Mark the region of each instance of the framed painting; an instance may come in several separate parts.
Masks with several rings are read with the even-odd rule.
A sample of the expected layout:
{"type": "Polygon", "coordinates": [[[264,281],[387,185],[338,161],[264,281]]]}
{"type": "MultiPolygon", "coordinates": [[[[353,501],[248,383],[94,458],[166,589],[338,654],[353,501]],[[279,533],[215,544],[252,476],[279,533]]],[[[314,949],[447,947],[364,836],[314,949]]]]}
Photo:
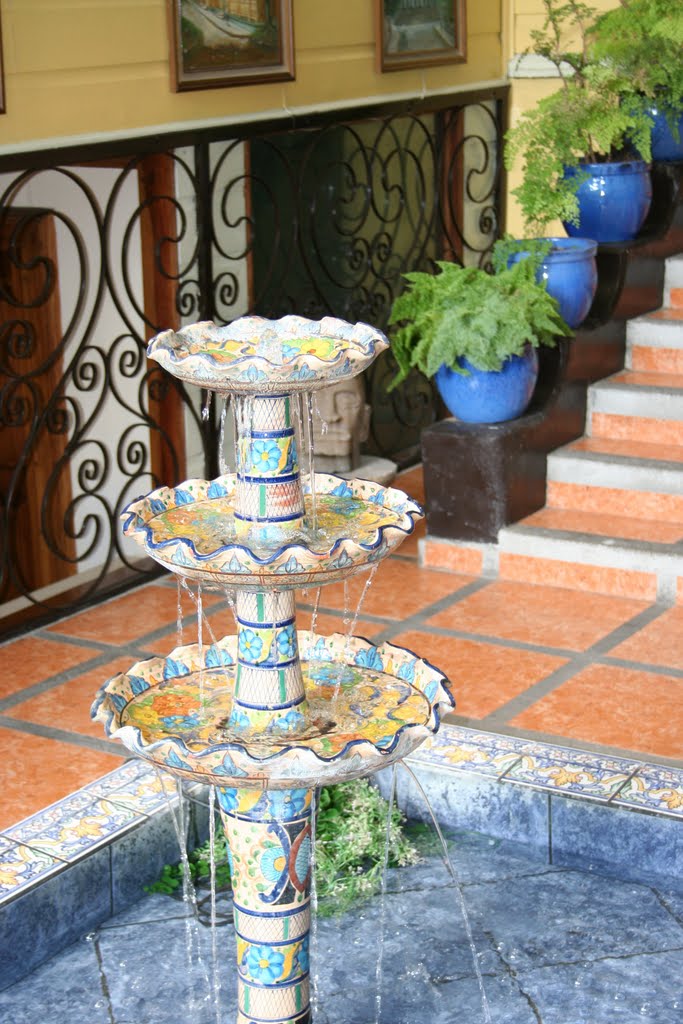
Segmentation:
{"type": "Polygon", "coordinates": [[[4,78],[3,56],[2,49],[2,36],[1,25],[0,28],[0,114],[5,113],[5,101],[4,78]]]}
{"type": "Polygon", "coordinates": [[[461,62],[466,60],[465,0],[375,0],[376,43],[377,67],[382,72],[461,62]]]}
{"type": "Polygon", "coordinates": [[[294,78],[294,57],[292,11],[292,0],[167,0],[171,49],[172,88],[179,91],[261,83],[294,78]]]}

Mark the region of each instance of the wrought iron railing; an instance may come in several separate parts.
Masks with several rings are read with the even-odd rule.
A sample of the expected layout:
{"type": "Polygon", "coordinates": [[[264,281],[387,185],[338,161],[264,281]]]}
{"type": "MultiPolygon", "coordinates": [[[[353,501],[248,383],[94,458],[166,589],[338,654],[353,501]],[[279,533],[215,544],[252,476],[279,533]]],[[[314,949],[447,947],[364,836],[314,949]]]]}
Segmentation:
{"type": "MultiPolygon", "coordinates": [[[[0,157],[0,624],[0,634],[16,630],[17,624],[67,613],[155,570],[122,541],[117,516],[124,503],[154,486],[218,469],[216,413],[145,359],[146,340],[157,330],[203,318],[226,322],[251,311],[274,317],[292,311],[315,317],[328,313],[384,327],[405,271],[428,268],[436,257],[485,263],[501,222],[501,142],[505,113],[505,88],[325,114],[112,142],[0,157]]],[[[378,361],[366,380],[372,415],[370,449],[404,461],[418,451],[420,430],[436,416],[432,388],[417,376],[390,396],[385,389],[393,369],[390,355],[378,361]]]]}

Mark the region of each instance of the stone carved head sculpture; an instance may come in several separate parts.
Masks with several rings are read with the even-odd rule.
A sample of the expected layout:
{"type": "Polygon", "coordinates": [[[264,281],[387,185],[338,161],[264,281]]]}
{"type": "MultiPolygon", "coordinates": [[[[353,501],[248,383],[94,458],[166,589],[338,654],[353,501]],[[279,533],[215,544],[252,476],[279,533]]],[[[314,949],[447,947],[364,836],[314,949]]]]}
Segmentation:
{"type": "Polygon", "coordinates": [[[360,445],[368,439],[371,409],[365,400],[365,387],[362,377],[356,376],[317,392],[313,406],[313,427],[316,464],[321,470],[344,472],[356,468],[360,461],[360,445]]]}

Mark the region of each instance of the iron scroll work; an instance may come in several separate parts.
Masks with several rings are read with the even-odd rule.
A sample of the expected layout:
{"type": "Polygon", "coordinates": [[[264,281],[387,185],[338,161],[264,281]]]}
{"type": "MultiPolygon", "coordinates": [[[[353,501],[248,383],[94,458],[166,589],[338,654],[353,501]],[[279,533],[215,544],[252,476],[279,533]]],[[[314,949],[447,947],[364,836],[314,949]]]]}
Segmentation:
{"type": "MultiPolygon", "coordinates": [[[[223,324],[252,311],[273,319],[293,311],[311,319],[330,314],[349,321],[362,320],[384,329],[405,271],[430,268],[438,257],[486,264],[501,223],[502,151],[506,89],[430,98],[421,105],[392,103],[372,109],[240,127],[240,133],[214,130],[63,151],[61,164],[52,164],[46,152],[0,161],[0,518],[0,636],[15,632],[25,623],[66,614],[151,573],[120,537],[118,511],[139,494],[194,473],[209,476],[218,471],[218,409],[205,409],[145,358],[147,340],[160,329],[209,318],[223,324]]],[[[417,455],[421,430],[437,417],[436,404],[430,383],[417,376],[389,396],[385,389],[394,367],[387,353],[365,377],[372,414],[370,449],[404,462],[417,455]]]]}

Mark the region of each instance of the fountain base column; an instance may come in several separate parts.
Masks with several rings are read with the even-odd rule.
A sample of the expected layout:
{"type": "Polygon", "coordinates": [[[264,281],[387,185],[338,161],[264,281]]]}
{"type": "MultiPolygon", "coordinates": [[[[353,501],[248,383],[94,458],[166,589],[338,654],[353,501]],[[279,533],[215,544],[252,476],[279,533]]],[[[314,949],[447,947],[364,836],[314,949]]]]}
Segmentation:
{"type": "Polygon", "coordinates": [[[311,830],[313,791],[305,789],[271,790],[218,787],[217,794],[229,850],[233,892],[238,974],[238,1024],[310,1024],[309,963],[310,897],[312,835],[311,830]]]}

